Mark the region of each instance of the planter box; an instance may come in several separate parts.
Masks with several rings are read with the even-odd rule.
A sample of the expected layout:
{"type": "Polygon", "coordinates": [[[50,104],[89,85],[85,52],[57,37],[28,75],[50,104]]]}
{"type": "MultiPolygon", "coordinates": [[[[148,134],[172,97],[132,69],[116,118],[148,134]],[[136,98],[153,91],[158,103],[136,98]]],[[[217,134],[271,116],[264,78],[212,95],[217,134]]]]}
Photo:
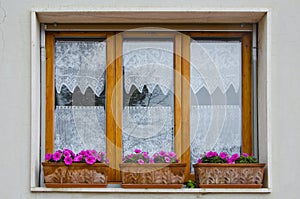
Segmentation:
{"type": "Polygon", "coordinates": [[[182,188],[184,181],[186,163],[172,163],[174,164],[163,163],[145,164],[141,165],[136,163],[124,163],[120,164],[122,183],[122,188],[182,188]]]}
{"type": "Polygon", "coordinates": [[[92,165],[89,165],[85,163],[74,163],[68,166],[63,163],[47,162],[43,162],[44,178],[44,182],[46,187],[57,188],[83,188],[106,187],[107,183],[108,165],[101,163],[96,163],[92,165]]]}
{"type": "Polygon", "coordinates": [[[195,164],[193,165],[195,173],[195,180],[198,187],[203,188],[261,188],[262,186],[263,177],[265,164],[231,164],[209,163],[202,163],[200,164],[195,164]]]}

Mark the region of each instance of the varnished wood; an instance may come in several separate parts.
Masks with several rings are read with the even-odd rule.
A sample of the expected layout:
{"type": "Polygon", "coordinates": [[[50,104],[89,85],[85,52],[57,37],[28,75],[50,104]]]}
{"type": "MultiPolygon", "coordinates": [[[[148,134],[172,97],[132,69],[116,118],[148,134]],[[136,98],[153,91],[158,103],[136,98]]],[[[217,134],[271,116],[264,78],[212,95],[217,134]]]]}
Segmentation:
{"type": "Polygon", "coordinates": [[[176,34],[174,42],[174,84],[175,82],[174,89],[174,146],[176,154],[179,156],[179,160],[181,161],[182,149],[181,150],[182,146],[181,139],[182,141],[181,111],[182,107],[181,104],[182,102],[181,97],[182,99],[181,90],[182,92],[181,85],[181,76],[182,78],[181,71],[181,55],[182,51],[181,38],[181,34],[179,33],[180,34],[176,34]]]}
{"type": "Polygon", "coordinates": [[[54,78],[54,40],[55,38],[53,33],[47,33],[46,36],[46,106],[45,129],[45,153],[53,153],[54,151],[54,113],[55,99],[54,78]]]}
{"type": "Polygon", "coordinates": [[[107,33],[107,41],[106,39],[107,45],[106,44],[107,48],[106,47],[107,53],[107,58],[106,81],[106,143],[107,157],[110,161],[110,165],[108,177],[108,181],[115,181],[116,179],[116,161],[115,157],[116,153],[116,149],[115,145],[116,141],[116,130],[115,117],[116,113],[115,106],[116,101],[115,96],[115,38],[113,33],[107,33]]]}
{"type": "Polygon", "coordinates": [[[161,38],[174,38],[176,34],[176,32],[170,31],[140,31],[130,30],[132,31],[123,32],[122,34],[124,38],[154,38],[152,39],[161,38]]]}
{"type": "Polygon", "coordinates": [[[104,31],[125,31],[134,29],[137,30],[146,30],[151,31],[167,29],[178,31],[192,31],[190,30],[197,31],[244,31],[248,32],[253,30],[253,24],[243,24],[241,27],[241,24],[194,24],[190,23],[182,24],[171,24],[159,23],[155,24],[143,23],[138,24],[134,23],[126,24],[121,23],[111,24],[104,23],[100,24],[73,24],[67,23],[59,24],[55,24],[49,23],[51,24],[47,24],[47,31],[95,31],[99,30],[104,31]]]}
{"type": "Polygon", "coordinates": [[[85,31],[67,32],[62,32],[56,31],[58,32],[53,32],[55,36],[55,38],[106,38],[106,33],[104,32],[97,32],[93,31],[89,32],[85,31]]]}
{"type": "Polygon", "coordinates": [[[252,39],[251,34],[244,34],[242,38],[242,151],[249,154],[253,153],[252,145],[253,147],[253,128],[252,123],[253,125],[252,118],[252,84],[252,61],[251,57],[252,47],[252,39]]]}
{"type": "Polygon", "coordinates": [[[123,105],[123,83],[122,78],[123,80],[122,73],[123,75],[122,58],[122,34],[118,34],[114,37],[116,37],[116,83],[115,87],[116,93],[116,116],[115,114],[116,122],[116,157],[115,155],[117,168],[116,175],[116,181],[121,181],[121,175],[119,169],[118,171],[118,166],[122,161],[122,119],[123,113],[122,115],[123,105]]]}
{"type": "Polygon", "coordinates": [[[187,35],[182,35],[182,86],[182,101],[181,99],[182,105],[181,113],[182,123],[182,162],[188,163],[187,164],[187,165],[185,173],[185,178],[186,180],[190,178],[189,176],[190,172],[190,37],[187,35]]]}
{"type": "Polygon", "coordinates": [[[247,12],[243,11],[222,11],[217,11],[128,11],[74,11],[64,12],[60,11],[56,12],[37,12],[38,19],[40,23],[86,23],[84,24],[93,23],[108,23],[112,24],[116,23],[120,24],[133,23],[139,24],[140,23],[149,23],[153,24],[158,23],[167,23],[171,24],[186,23],[193,23],[197,24],[210,23],[256,23],[265,15],[265,11],[251,11],[247,12]]]}

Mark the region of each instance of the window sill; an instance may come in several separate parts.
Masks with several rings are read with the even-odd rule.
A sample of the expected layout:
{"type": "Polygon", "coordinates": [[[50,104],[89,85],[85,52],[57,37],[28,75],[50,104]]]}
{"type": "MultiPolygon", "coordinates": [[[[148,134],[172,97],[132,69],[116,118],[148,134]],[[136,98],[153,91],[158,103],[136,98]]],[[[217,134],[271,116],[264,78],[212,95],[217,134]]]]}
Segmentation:
{"type": "Polygon", "coordinates": [[[187,193],[185,194],[202,193],[204,194],[209,193],[263,193],[271,193],[271,189],[269,188],[261,188],[257,189],[251,188],[247,188],[237,189],[239,188],[231,189],[232,188],[224,189],[212,189],[214,188],[206,189],[196,188],[192,189],[188,188],[176,189],[145,189],[139,188],[127,189],[118,187],[115,185],[108,185],[108,187],[106,188],[56,188],[36,187],[32,187],[31,190],[33,192],[72,192],[85,193],[83,192],[90,193],[143,193],[176,193],[187,193]]]}

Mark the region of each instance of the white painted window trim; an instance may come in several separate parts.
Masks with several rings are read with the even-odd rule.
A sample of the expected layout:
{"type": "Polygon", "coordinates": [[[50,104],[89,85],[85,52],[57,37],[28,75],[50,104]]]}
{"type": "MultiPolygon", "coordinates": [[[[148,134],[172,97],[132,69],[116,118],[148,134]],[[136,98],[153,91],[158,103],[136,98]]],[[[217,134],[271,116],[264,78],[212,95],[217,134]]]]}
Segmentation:
{"type": "MultiPolygon", "coordinates": [[[[42,109],[41,88],[43,84],[41,76],[41,68],[43,64],[40,58],[43,50],[40,45],[40,25],[48,20],[53,20],[52,23],[59,23],[59,21],[55,21],[55,15],[73,13],[87,13],[97,14],[113,12],[118,13],[129,13],[135,11],[113,10],[80,10],[75,8],[72,10],[58,10],[36,9],[31,12],[31,182],[30,186],[32,192],[96,192],[109,193],[113,192],[118,193],[137,193],[141,192],[148,193],[270,193],[272,189],[272,178],[271,123],[270,107],[271,107],[271,58],[271,9],[230,9],[232,10],[216,9],[188,10],[189,11],[179,10],[157,10],[154,12],[168,12],[171,16],[172,12],[193,13],[200,16],[209,12],[211,17],[215,13],[218,17],[220,13],[225,13],[223,18],[226,23],[226,19],[235,21],[236,24],[239,19],[235,18],[237,13],[241,13],[242,16],[239,23],[258,23],[258,70],[257,68],[258,90],[258,141],[260,161],[267,163],[267,168],[265,176],[267,187],[259,189],[186,189],[127,189],[111,187],[98,189],[82,188],[83,189],[61,188],[51,188],[39,187],[39,179],[41,168],[40,162],[41,158],[41,137],[44,133],[41,128],[41,117],[42,109]],[[261,19],[252,18],[256,13],[265,14],[261,19]],[[50,13],[51,17],[45,18],[50,13]],[[248,18],[248,21],[243,21],[248,18]]],[[[220,23],[220,18],[212,17],[208,20],[212,23],[220,23]]],[[[145,9],[146,10],[135,12],[152,12],[145,9]]],[[[75,21],[70,20],[69,23],[75,23],[75,21]]]]}

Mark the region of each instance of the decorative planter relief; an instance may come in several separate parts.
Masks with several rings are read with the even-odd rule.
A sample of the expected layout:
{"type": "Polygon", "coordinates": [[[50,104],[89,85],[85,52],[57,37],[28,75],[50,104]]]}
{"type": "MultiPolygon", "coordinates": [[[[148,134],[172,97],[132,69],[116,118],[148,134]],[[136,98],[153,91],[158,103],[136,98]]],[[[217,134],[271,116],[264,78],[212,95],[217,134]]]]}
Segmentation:
{"type": "Polygon", "coordinates": [[[122,181],[122,187],[125,188],[182,188],[184,181],[184,175],[186,164],[184,163],[171,163],[173,164],[165,163],[144,164],[130,163],[124,163],[120,165],[122,181]]]}
{"type": "Polygon", "coordinates": [[[244,164],[208,163],[201,163],[199,164],[195,164],[193,165],[195,173],[195,180],[198,187],[203,188],[260,188],[264,185],[262,183],[263,179],[264,171],[265,164],[244,164]]]}
{"type": "Polygon", "coordinates": [[[42,163],[44,170],[44,181],[46,187],[57,188],[63,188],[90,187],[88,188],[97,187],[107,187],[107,182],[108,166],[103,163],[96,163],[92,165],[88,165],[85,163],[75,163],[71,165],[65,165],[64,163],[48,162],[44,162],[42,163]]]}

